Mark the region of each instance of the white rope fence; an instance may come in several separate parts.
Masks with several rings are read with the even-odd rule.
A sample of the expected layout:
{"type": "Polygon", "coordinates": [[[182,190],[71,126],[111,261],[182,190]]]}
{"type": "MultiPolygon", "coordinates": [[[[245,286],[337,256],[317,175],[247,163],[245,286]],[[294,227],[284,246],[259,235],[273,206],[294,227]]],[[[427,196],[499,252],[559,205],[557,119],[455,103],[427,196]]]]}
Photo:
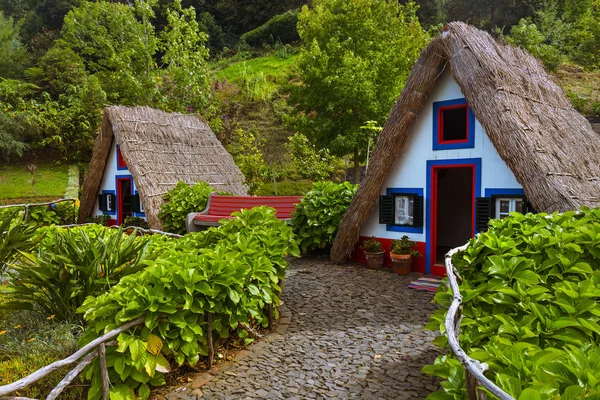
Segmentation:
{"type": "Polygon", "coordinates": [[[478,385],[482,386],[501,400],[516,400],[506,393],[495,384],[484,376],[484,372],[488,369],[488,365],[480,362],[469,357],[459,344],[460,326],[462,319],[462,296],[460,293],[457,278],[462,280],[458,272],[452,262],[452,256],[467,249],[468,244],[453,249],[448,252],[445,257],[445,263],[447,276],[453,295],[453,300],[449,308],[445,321],[445,325],[448,342],[456,358],[462,363],[465,368],[465,373],[467,388],[467,400],[486,400],[485,392],[476,389],[478,385]]]}

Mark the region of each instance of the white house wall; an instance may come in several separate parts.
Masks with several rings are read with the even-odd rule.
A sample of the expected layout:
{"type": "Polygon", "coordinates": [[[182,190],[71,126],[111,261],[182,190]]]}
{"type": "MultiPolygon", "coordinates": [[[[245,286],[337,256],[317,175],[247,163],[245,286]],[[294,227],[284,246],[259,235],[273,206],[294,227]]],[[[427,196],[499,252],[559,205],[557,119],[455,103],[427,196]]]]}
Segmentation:
{"type": "MultiPolygon", "coordinates": [[[[420,113],[410,133],[407,143],[382,186],[380,195],[386,195],[386,188],[423,188],[424,198],[428,197],[426,161],[436,160],[481,158],[481,197],[486,189],[498,188],[507,189],[521,189],[522,187],[516,180],[513,174],[500,157],[478,121],[475,122],[475,148],[451,150],[433,150],[433,102],[464,98],[463,94],[449,72],[445,72],[439,79],[429,101],[420,113]]],[[[379,224],[379,207],[375,207],[368,220],[361,232],[361,236],[396,239],[406,235],[412,240],[425,243],[428,224],[426,213],[424,213],[424,226],[423,233],[411,233],[387,231],[385,224],[379,224]]]]}
{"type": "MultiPolygon", "coordinates": [[[[110,152],[104,172],[99,190],[97,195],[108,192],[116,194],[116,179],[120,177],[126,178],[127,177],[131,178],[132,177],[130,171],[126,168],[117,169],[117,146],[113,139],[110,152]]],[[[92,215],[95,216],[100,216],[104,214],[99,208],[97,197],[92,215]]],[[[134,180],[132,179],[132,193],[137,194],[137,188],[134,180]]],[[[108,213],[111,217],[113,219],[117,220],[117,212],[113,213],[108,213]]],[[[134,213],[135,216],[144,217],[144,214],[138,213],[134,213]]]]}

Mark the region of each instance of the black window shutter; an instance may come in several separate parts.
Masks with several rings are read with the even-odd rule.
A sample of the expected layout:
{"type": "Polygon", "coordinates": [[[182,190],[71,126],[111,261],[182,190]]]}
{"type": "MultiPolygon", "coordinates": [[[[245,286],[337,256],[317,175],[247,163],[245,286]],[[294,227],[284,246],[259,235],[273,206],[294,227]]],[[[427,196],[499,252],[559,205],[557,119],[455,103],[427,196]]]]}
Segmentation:
{"type": "Polygon", "coordinates": [[[413,200],[413,226],[416,227],[422,227],[424,223],[424,217],[423,219],[424,211],[424,197],[422,196],[415,196],[413,200]]]}
{"type": "Polygon", "coordinates": [[[379,196],[379,224],[394,224],[394,196],[379,196]]]}
{"type": "Polygon", "coordinates": [[[488,228],[488,221],[494,217],[493,208],[493,200],[494,199],[490,198],[481,197],[476,199],[476,227],[477,231],[482,232],[486,231],[488,228]]]}
{"type": "Polygon", "coordinates": [[[141,205],[140,198],[139,194],[135,194],[131,196],[132,210],[133,212],[137,213],[141,213],[141,205]]]}
{"type": "Polygon", "coordinates": [[[99,210],[102,211],[108,211],[107,208],[107,195],[105,194],[102,194],[98,195],[99,210]]]}

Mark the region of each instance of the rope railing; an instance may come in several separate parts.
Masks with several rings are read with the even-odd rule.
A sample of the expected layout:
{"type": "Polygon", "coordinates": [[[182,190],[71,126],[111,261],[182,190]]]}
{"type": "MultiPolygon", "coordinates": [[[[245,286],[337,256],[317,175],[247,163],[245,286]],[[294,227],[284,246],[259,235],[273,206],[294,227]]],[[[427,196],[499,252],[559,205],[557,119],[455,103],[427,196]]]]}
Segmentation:
{"type": "Polygon", "coordinates": [[[469,357],[459,344],[460,326],[462,319],[462,296],[459,289],[458,279],[462,280],[456,268],[452,263],[452,256],[467,249],[468,244],[453,249],[448,252],[445,257],[445,263],[447,276],[453,295],[453,300],[449,308],[445,321],[445,325],[448,342],[455,356],[465,368],[465,374],[467,389],[467,400],[486,400],[485,393],[476,387],[482,386],[501,400],[513,400],[515,399],[506,393],[490,380],[484,376],[484,372],[488,369],[488,365],[480,362],[469,357]]]}

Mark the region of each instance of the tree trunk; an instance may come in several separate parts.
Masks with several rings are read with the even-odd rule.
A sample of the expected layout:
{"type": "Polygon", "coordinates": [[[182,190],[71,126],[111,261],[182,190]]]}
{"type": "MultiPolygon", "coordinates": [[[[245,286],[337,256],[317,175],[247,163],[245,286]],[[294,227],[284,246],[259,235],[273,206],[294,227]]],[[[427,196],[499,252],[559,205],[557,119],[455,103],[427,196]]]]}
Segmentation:
{"type": "Polygon", "coordinates": [[[360,180],[361,174],[359,160],[359,150],[357,145],[354,150],[354,182],[352,183],[359,184],[360,180]]]}

